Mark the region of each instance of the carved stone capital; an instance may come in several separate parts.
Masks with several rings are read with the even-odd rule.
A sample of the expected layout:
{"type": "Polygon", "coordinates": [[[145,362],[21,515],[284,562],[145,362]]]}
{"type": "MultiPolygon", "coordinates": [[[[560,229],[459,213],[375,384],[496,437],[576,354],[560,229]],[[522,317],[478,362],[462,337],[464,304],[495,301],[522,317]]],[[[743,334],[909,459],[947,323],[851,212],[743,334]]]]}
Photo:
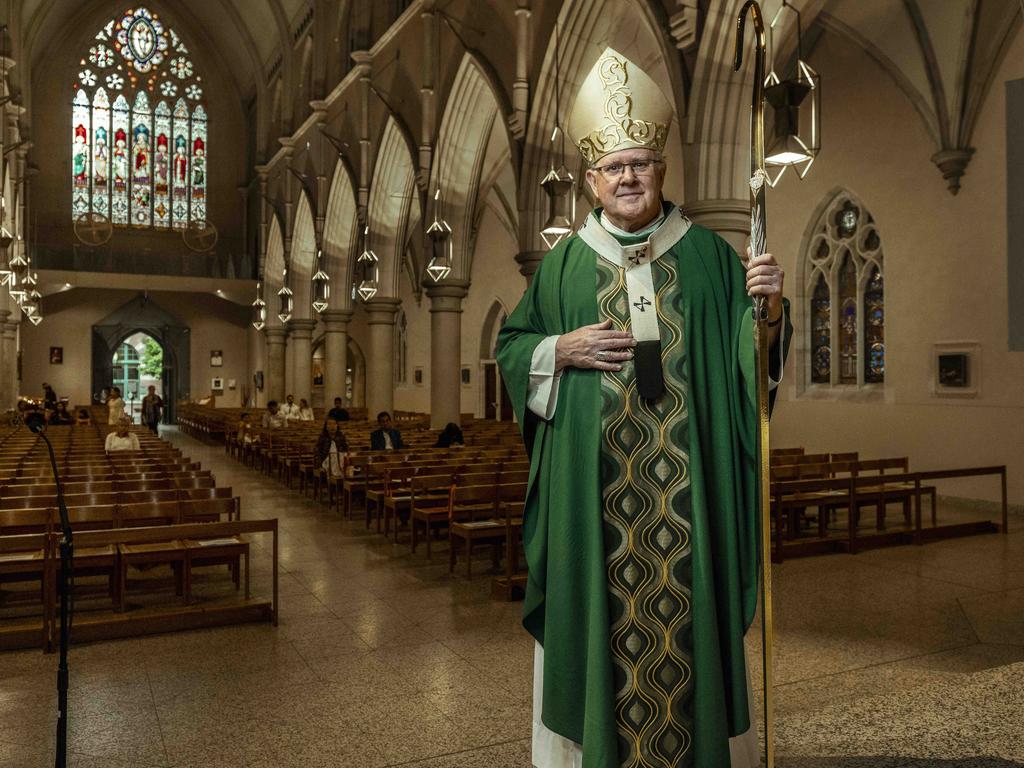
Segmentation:
{"type": "Polygon", "coordinates": [[[398,311],[401,305],[401,301],[396,298],[375,298],[370,301],[366,302],[363,306],[368,316],[368,325],[393,325],[398,311]]]}
{"type": "Polygon", "coordinates": [[[519,271],[525,277],[530,278],[537,270],[547,251],[525,251],[519,253],[514,257],[519,266],[519,271]]]}
{"type": "Polygon", "coordinates": [[[960,180],[965,173],[966,169],[975,151],[974,147],[960,149],[945,149],[933,155],[931,160],[939,169],[947,183],[949,191],[954,195],[958,193],[961,185],[960,180]]]}

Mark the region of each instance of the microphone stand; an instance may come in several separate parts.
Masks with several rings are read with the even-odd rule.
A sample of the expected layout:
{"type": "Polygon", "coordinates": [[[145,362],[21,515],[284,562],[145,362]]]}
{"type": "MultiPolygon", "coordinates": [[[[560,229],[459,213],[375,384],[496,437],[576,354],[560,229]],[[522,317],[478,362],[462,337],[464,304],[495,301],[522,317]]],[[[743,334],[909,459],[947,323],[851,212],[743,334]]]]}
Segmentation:
{"type": "Polygon", "coordinates": [[[67,768],[67,741],[69,674],[67,657],[70,637],[71,615],[70,601],[73,578],[72,570],[73,548],[72,533],[53,447],[45,433],[45,422],[41,415],[34,418],[30,415],[26,420],[26,425],[44,441],[47,446],[55,483],[62,536],[59,547],[60,559],[60,572],[58,584],[60,604],[59,659],[57,678],[58,706],[58,717],[56,735],[56,745],[55,768],[67,768]]]}

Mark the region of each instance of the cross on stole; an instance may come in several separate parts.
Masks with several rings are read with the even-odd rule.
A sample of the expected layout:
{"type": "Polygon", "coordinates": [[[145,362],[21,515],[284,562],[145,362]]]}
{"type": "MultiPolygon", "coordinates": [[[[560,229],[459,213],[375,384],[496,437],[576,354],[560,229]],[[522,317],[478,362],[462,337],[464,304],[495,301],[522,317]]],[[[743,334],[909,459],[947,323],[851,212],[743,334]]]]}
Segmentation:
{"type": "Polygon", "coordinates": [[[641,296],[638,302],[634,302],[633,306],[637,307],[641,313],[644,313],[647,306],[651,306],[651,302],[645,297],[641,296]]]}
{"type": "Polygon", "coordinates": [[[637,250],[633,252],[628,256],[628,260],[635,265],[639,265],[641,261],[645,258],[646,254],[646,248],[642,248],[637,250]]]}

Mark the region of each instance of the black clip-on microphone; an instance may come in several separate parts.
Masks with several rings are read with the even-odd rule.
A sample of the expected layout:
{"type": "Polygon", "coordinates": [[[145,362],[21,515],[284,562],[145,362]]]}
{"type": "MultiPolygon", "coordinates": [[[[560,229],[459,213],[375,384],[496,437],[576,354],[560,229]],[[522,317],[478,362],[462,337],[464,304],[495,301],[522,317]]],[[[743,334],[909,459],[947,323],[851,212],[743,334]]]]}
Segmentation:
{"type": "Polygon", "coordinates": [[[48,449],[55,484],[62,535],[59,547],[61,565],[58,586],[60,602],[59,663],[57,678],[58,710],[55,768],[67,768],[67,736],[69,675],[67,659],[71,624],[70,600],[73,581],[72,567],[73,551],[72,533],[53,447],[45,433],[46,420],[42,412],[32,411],[25,416],[24,421],[28,429],[42,438],[48,449]]]}

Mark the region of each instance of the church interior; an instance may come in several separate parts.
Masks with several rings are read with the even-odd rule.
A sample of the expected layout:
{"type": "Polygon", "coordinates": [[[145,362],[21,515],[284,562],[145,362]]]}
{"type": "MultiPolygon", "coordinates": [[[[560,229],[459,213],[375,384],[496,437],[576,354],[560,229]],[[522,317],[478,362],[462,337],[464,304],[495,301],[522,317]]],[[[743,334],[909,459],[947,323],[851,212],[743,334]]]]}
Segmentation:
{"type": "MultiPolygon", "coordinates": [[[[567,126],[577,93],[608,47],[649,75],[672,108],[663,150],[664,198],[742,254],[751,238],[751,93],[758,73],[749,19],[742,66],[734,66],[740,0],[159,0],[129,7],[105,0],[1,0],[0,22],[0,768],[283,767],[536,768],[535,642],[521,624],[530,568],[523,508],[539,461],[499,361],[499,335],[548,254],[583,226],[600,202],[567,126]],[[55,684],[62,639],[61,590],[72,602],[66,709],[55,684]],[[62,490],[74,535],[73,584],[64,587],[62,490]],[[32,414],[44,414],[61,486],[32,414]]],[[[1024,1],[1004,0],[761,0],[766,45],[767,249],[781,265],[793,333],[771,413],[768,514],[772,622],[760,611],[744,637],[755,732],[772,722],[769,764],[787,768],[1024,767],[1024,1]],[[770,695],[764,696],[764,633],[773,637],[770,695]]],[[[622,763],[637,768],[712,767],[684,760],[622,763]]]]}

